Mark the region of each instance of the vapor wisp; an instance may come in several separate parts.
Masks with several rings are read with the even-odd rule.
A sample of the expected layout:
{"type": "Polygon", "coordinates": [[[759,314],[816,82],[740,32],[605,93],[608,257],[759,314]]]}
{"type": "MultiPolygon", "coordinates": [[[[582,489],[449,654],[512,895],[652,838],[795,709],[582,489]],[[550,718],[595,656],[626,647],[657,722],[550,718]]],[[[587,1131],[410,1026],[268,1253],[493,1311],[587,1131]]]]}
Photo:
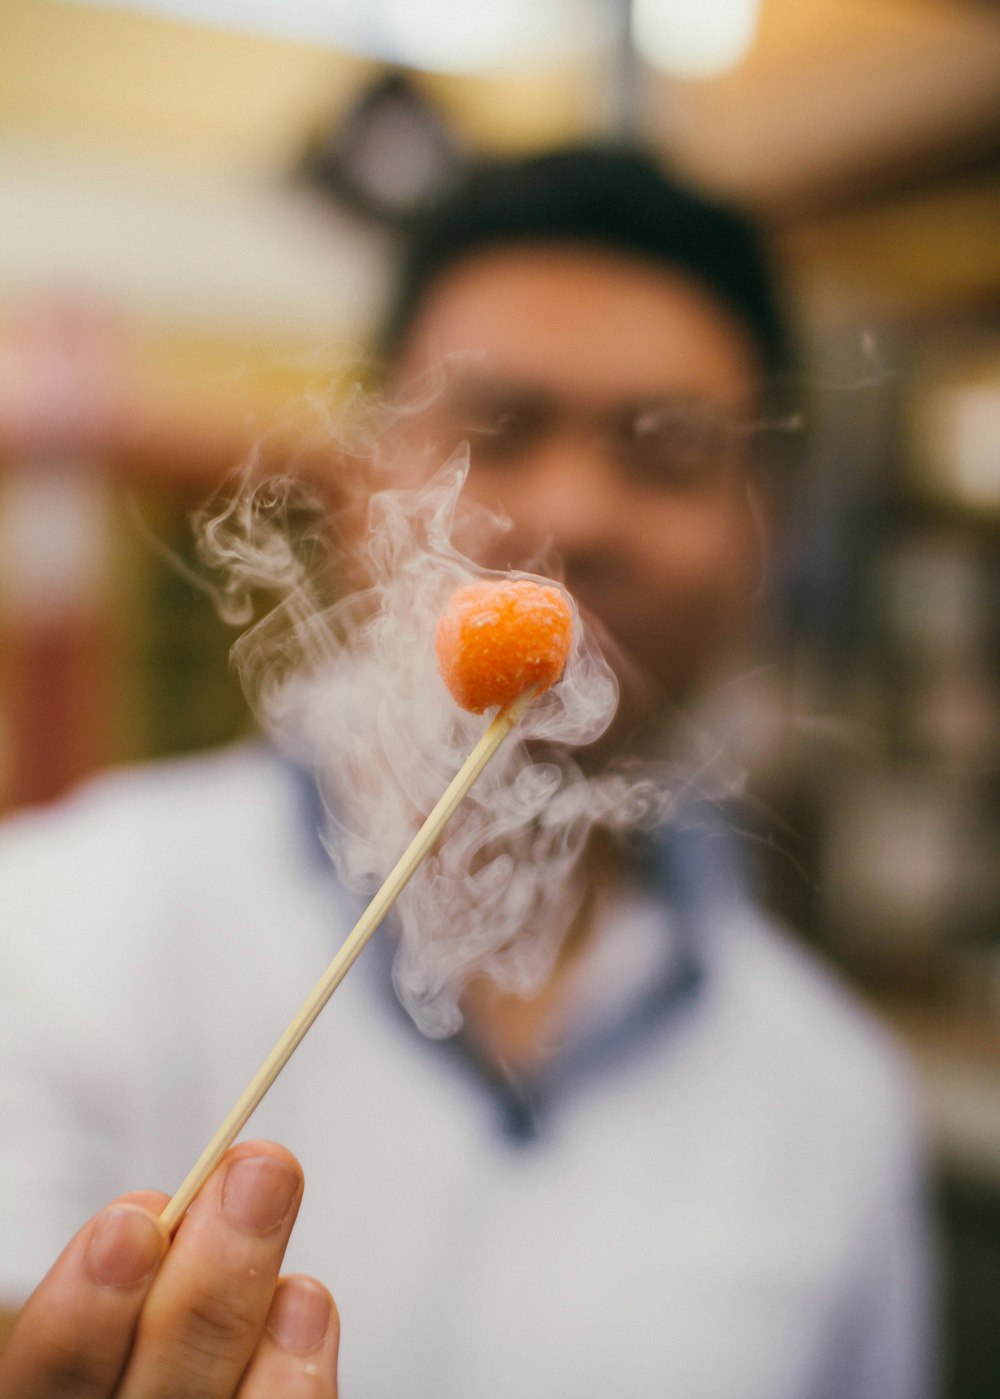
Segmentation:
{"type": "MultiPolygon", "coordinates": [[[[452,540],[467,461],[460,455],[423,486],[386,486],[372,494],[363,539],[334,542],[321,510],[302,509],[301,488],[284,479],[246,482],[223,506],[205,511],[199,522],[202,557],[220,579],[219,599],[230,620],[247,621],[263,596],[272,604],[238,639],[232,655],[253,710],[272,742],[314,772],[327,815],[325,844],[345,886],[368,894],[378,887],[481,734],[487,720],[460,709],[448,694],[435,663],[433,635],[438,620],[454,588],[492,575],[461,553],[452,540]],[[344,577],[361,576],[365,585],[337,594],[344,577]]],[[[580,858],[595,826],[623,830],[661,820],[671,801],[659,774],[646,767],[584,775],[573,750],[598,738],[613,718],[617,700],[616,678],[589,637],[575,608],[574,642],[563,679],[535,701],[460,808],[435,852],[424,862],[399,900],[394,981],[401,1000],[425,1034],[445,1037],[460,1026],[459,994],[471,974],[486,973],[505,988],[527,995],[545,981],[578,904],[580,858]]],[[[479,535],[503,525],[486,517],[475,523],[479,535]]]]}

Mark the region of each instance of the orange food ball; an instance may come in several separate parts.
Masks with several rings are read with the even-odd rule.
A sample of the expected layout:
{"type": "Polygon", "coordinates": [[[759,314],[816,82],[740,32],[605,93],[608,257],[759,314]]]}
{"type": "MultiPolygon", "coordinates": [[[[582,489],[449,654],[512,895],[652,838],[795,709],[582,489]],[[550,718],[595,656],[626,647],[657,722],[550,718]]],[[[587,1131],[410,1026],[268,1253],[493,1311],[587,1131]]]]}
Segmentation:
{"type": "Polygon", "coordinates": [[[456,590],[437,626],[435,646],[439,669],[450,692],[460,706],[475,713],[511,702],[531,686],[540,691],[550,688],[563,673],[572,638],[572,611],[562,590],[526,579],[484,580],[456,590]]]}

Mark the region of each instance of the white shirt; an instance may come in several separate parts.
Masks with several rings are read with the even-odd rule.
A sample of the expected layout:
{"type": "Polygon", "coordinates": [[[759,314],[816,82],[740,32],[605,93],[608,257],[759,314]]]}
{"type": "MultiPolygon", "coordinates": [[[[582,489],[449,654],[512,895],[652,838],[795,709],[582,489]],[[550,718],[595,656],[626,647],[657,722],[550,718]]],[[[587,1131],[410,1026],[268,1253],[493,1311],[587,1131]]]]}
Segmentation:
{"type": "MultiPolygon", "coordinates": [[[[380,949],[370,946],[252,1120],[249,1134],[282,1140],[304,1163],[307,1191],[286,1266],[318,1275],[335,1293],[343,1320],[343,1399],[734,1399],[911,1399],[922,1392],[927,1321],[919,1175],[906,1076],[881,1034],[825,974],[745,906],[725,905],[702,950],[706,981],[697,993],[615,1055],[568,1079],[529,1139],[505,1132],[496,1099],[452,1047],[423,1040],[387,996],[380,949]]],[[[263,750],[247,749],[96,780],[63,805],[9,821],[0,853],[0,1300],[24,1297],[83,1219],[116,1193],[141,1186],[174,1189],[309,990],[354,919],[356,908],[304,838],[305,801],[289,771],[263,750]]],[[[640,968],[650,922],[649,907],[635,910],[628,966],[640,968]]]]}

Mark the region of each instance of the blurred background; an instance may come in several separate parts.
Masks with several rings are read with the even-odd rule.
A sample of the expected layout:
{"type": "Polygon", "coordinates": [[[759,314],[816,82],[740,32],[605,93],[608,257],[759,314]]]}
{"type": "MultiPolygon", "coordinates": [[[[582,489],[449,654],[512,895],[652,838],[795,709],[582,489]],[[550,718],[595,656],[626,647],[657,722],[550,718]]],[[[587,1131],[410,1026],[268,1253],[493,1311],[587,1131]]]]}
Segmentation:
{"type": "Polygon", "coordinates": [[[989,0],[499,0],[481,8],[459,0],[2,0],[0,25],[0,812],[51,798],[97,766],[193,749],[238,735],[248,724],[225,654],[232,639],[201,592],[164,555],[191,560],[188,514],[251,452],[283,462],[321,457],[331,415],[360,361],[397,227],[466,153],[526,149],[591,134],[638,134],[679,170],[757,211],[786,261],[808,356],[806,454],[792,606],[778,659],[741,689],[737,746],[751,779],[762,896],[851,980],[905,1040],[918,1068],[930,1129],[945,1269],[945,1393],[967,1399],[1000,1394],[1000,226],[1000,4],[989,0]]]}

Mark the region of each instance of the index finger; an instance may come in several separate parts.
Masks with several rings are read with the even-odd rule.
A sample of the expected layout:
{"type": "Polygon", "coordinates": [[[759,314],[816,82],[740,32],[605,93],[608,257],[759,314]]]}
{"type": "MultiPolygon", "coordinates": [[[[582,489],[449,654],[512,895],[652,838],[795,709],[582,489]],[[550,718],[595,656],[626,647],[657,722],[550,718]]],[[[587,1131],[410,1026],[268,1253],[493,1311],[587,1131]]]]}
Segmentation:
{"type": "Polygon", "coordinates": [[[144,1301],[170,1240],[158,1216],[167,1198],[159,1192],[145,1191],[122,1196],[92,1218],[71,1241],[24,1306],[0,1360],[0,1394],[9,1399],[105,1399],[112,1394],[127,1361],[144,1301]]]}
{"type": "Polygon", "coordinates": [[[302,1194],[302,1171],[296,1159],[279,1145],[263,1142],[246,1142],[232,1148],[199,1193],[180,1226],[143,1309],[135,1344],[120,1386],[121,1399],[150,1399],[190,1393],[228,1399],[236,1390],[265,1328],[285,1249],[302,1194]]]}

